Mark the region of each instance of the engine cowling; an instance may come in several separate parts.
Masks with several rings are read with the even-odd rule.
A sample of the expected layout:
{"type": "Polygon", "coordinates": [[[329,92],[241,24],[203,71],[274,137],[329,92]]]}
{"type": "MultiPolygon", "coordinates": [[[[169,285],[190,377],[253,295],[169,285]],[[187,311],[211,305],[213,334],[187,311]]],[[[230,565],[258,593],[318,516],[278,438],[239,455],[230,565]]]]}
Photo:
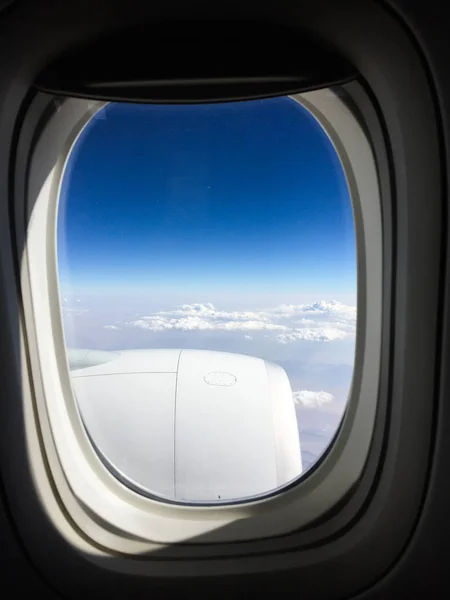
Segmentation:
{"type": "Polygon", "coordinates": [[[179,501],[196,502],[212,502],[241,499],[266,493],[289,482],[301,474],[302,468],[299,438],[291,389],[287,375],[281,367],[258,358],[231,353],[197,350],[136,350],[108,353],[78,350],[69,355],[73,386],[82,418],[91,441],[107,467],[126,484],[141,492],[179,501]]]}

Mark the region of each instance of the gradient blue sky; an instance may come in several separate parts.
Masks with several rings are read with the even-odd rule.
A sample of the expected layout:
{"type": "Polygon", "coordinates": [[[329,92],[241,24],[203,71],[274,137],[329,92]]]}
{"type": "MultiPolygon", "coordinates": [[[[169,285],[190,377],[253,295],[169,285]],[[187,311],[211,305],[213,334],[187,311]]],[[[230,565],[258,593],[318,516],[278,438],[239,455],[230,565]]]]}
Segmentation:
{"type": "Polygon", "coordinates": [[[316,120],[302,107],[289,97],[236,103],[190,106],[171,106],[110,104],[99,112],[83,131],[69,159],[63,180],[60,201],[58,229],[58,253],[61,288],[75,290],[188,290],[192,293],[223,289],[241,291],[317,294],[316,298],[355,293],[356,263],[352,209],[342,168],[330,141],[316,120]]]}

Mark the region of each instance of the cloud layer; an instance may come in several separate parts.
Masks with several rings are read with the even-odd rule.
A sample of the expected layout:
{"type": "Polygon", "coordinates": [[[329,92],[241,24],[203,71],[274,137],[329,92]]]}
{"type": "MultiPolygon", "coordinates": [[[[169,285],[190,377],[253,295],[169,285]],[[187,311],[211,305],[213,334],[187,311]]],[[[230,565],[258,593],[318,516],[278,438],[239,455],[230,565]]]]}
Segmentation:
{"type": "Polygon", "coordinates": [[[322,391],[315,391],[302,390],[293,392],[294,403],[302,406],[308,408],[312,408],[321,407],[332,402],[334,398],[332,394],[322,391]]]}
{"type": "Polygon", "coordinates": [[[300,341],[327,342],[354,337],[356,330],[356,308],[334,301],[321,301],[313,304],[289,305],[281,305],[275,308],[250,311],[229,311],[219,310],[209,303],[186,304],[169,311],[158,311],[125,324],[154,332],[173,331],[207,331],[240,332],[247,334],[261,332],[268,337],[273,337],[278,343],[287,344],[300,341]]]}

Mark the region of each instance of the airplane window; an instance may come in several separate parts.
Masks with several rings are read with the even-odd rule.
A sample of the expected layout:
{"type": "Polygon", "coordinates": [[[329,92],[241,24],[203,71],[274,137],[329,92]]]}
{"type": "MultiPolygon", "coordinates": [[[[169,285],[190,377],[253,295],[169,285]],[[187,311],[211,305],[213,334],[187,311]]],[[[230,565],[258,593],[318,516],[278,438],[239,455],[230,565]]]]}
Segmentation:
{"type": "Polygon", "coordinates": [[[66,165],[59,198],[57,237],[60,302],[72,386],[88,437],[106,467],[124,483],[139,492],[172,501],[202,503],[235,501],[273,492],[306,473],[330,446],[344,414],[353,373],[356,326],[356,243],[351,198],[336,149],[314,116],[292,97],[252,101],[182,106],[142,105],[109,103],[96,113],[76,140],[66,165]]]}

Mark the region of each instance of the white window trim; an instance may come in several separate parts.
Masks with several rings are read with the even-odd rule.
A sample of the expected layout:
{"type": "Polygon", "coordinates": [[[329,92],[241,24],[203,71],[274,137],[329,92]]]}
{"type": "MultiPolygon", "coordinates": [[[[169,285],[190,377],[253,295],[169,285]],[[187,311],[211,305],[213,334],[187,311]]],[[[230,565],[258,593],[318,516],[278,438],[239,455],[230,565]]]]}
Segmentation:
{"type": "MultiPolygon", "coordinates": [[[[374,156],[364,130],[341,99],[328,89],[295,96],[318,120],[334,145],[343,164],[353,202],[358,246],[358,311],[355,367],[351,394],[338,437],[322,461],[296,485],[291,485],[272,495],[233,505],[195,506],[168,503],[142,496],[120,483],[105,467],[91,445],[85,432],[71,388],[70,376],[66,360],[59,299],[56,251],[56,220],[59,191],[68,156],[83,128],[103,103],[74,99],[66,100],[49,121],[35,147],[30,166],[26,217],[23,225],[26,230],[26,245],[22,256],[21,279],[26,338],[35,346],[36,352],[30,357],[36,415],[54,485],[67,512],[76,525],[89,539],[103,547],[124,554],[142,553],[163,545],[185,542],[203,535],[206,544],[261,539],[288,533],[307,525],[328,511],[344,496],[360,477],[370,448],[377,404],[381,346],[382,297],[382,237],[380,196],[374,156]]],[[[72,526],[61,519],[52,520],[65,537],[72,526]]],[[[35,477],[44,504],[48,504],[48,492],[35,477]]]]}

